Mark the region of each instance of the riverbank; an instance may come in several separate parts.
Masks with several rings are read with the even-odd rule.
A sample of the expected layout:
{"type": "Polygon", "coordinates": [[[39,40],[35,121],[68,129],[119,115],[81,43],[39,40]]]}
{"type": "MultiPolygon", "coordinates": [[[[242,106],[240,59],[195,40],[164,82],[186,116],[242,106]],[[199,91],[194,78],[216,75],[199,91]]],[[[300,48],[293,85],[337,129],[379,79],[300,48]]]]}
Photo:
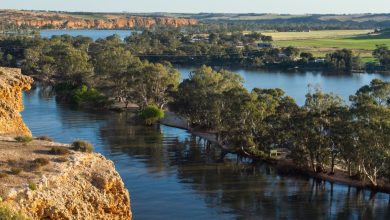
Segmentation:
{"type": "MultiPolygon", "coordinates": [[[[287,159],[286,157],[279,158],[277,159],[267,160],[246,154],[249,157],[255,160],[263,161],[275,166],[282,173],[286,175],[303,175],[311,177],[317,179],[333,183],[337,183],[346,185],[358,188],[366,188],[375,191],[390,193],[390,185],[380,182],[378,186],[374,186],[367,181],[354,179],[350,178],[348,172],[336,167],[334,174],[331,175],[327,173],[317,173],[310,170],[299,167],[293,163],[291,159],[287,159]]],[[[186,120],[172,112],[167,112],[164,119],[161,120],[160,123],[169,126],[184,129],[189,131],[194,135],[207,140],[217,146],[220,147],[227,152],[234,154],[238,154],[238,152],[231,150],[229,150],[226,146],[222,146],[217,140],[216,135],[210,132],[204,131],[194,130],[188,126],[188,124],[186,120]]]]}

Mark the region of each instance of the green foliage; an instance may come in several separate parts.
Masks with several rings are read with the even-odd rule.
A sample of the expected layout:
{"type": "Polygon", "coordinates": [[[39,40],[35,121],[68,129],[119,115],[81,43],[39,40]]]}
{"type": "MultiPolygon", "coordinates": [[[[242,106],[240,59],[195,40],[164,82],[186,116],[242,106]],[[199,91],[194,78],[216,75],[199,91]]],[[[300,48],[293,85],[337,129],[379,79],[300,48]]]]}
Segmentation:
{"type": "Polygon", "coordinates": [[[38,189],[37,184],[33,182],[30,182],[28,185],[29,189],[34,191],[38,189]]]}
{"type": "Polygon", "coordinates": [[[93,145],[87,141],[83,140],[77,140],[73,142],[72,145],[73,150],[83,152],[89,153],[93,152],[93,145]]]}
{"type": "Polygon", "coordinates": [[[102,107],[107,106],[111,103],[106,96],[97,91],[96,89],[92,88],[88,88],[87,86],[83,85],[81,87],[76,89],[71,92],[70,98],[70,102],[75,105],[78,106],[86,106],[84,105],[91,106],[102,107]]]}
{"type": "Polygon", "coordinates": [[[24,215],[20,213],[16,213],[13,211],[8,207],[2,204],[0,204],[0,219],[3,220],[29,220],[24,215]]]}
{"type": "Polygon", "coordinates": [[[352,70],[356,70],[359,69],[359,57],[355,56],[354,56],[352,51],[347,49],[341,49],[343,50],[338,50],[332,53],[326,55],[327,68],[331,71],[342,72],[352,72],[352,70]]]}
{"type": "Polygon", "coordinates": [[[383,67],[384,70],[390,70],[390,51],[387,45],[377,45],[376,49],[373,52],[373,56],[378,59],[383,67]]]}
{"type": "Polygon", "coordinates": [[[34,139],[30,136],[19,136],[15,137],[15,140],[18,142],[27,143],[32,141],[34,139]]]}
{"type": "Polygon", "coordinates": [[[70,150],[65,147],[59,146],[54,146],[50,149],[49,153],[55,155],[66,155],[71,153],[70,150]]]}
{"type": "Polygon", "coordinates": [[[390,168],[390,138],[388,134],[390,130],[390,83],[379,80],[373,80],[370,84],[359,89],[355,95],[350,97],[351,105],[347,107],[341,98],[331,93],[323,93],[319,87],[313,89],[309,87],[304,106],[299,107],[291,97],[286,96],[281,89],[253,89],[250,93],[241,86],[239,78],[229,73],[215,72],[211,68],[203,67],[191,74],[190,78],[181,83],[170,108],[180,115],[188,119],[192,127],[207,129],[216,133],[217,141],[225,147],[229,147],[241,153],[264,159],[270,159],[268,152],[280,148],[288,148],[291,152],[290,156],[296,165],[314,172],[325,172],[334,173],[336,165],[348,170],[350,176],[358,176],[369,180],[375,187],[378,183],[378,178],[388,181],[390,172],[386,169],[390,168]]]}
{"type": "Polygon", "coordinates": [[[142,118],[146,125],[152,125],[156,123],[161,119],[164,118],[164,111],[154,105],[148,105],[150,106],[146,106],[144,109],[140,110],[140,117],[142,118]]]}

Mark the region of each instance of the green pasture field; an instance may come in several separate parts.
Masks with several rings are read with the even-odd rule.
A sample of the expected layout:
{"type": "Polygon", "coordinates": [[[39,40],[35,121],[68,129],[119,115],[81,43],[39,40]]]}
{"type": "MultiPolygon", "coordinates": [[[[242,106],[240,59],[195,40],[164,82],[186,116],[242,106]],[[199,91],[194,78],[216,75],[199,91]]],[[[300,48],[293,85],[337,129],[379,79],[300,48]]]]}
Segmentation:
{"type": "Polygon", "coordinates": [[[323,57],[327,54],[335,50],[344,48],[353,50],[355,54],[359,54],[363,61],[367,62],[376,60],[372,56],[372,52],[376,45],[384,44],[390,47],[390,37],[369,34],[373,30],[330,30],[328,31],[293,32],[280,32],[266,33],[266,35],[271,35],[274,40],[274,44],[281,47],[293,46],[305,51],[313,53],[316,57],[323,57]]]}

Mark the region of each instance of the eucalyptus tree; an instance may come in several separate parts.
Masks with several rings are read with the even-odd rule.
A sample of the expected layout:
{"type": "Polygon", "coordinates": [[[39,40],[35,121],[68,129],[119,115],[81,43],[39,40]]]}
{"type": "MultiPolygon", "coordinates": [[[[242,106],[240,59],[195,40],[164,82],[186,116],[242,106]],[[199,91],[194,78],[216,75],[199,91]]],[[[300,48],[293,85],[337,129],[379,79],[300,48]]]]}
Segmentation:
{"type": "Polygon", "coordinates": [[[323,93],[319,87],[316,88],[314,93],[309,86],[309,91],[306,95],[306,101],[301,112],[297,115],[296,128],[296,146],[294,154],[298,154],[302,164],[309,164],[311,168],[314,172],[322,172],[326,170],[325,165],[329,164],[329,158],[331,158],[335,150],[332,144],[330,125],[331,125],[333,118],[332,114],[328,114],[332,109],[341,107],[343,102],[341,98],[333,94],[323,93]]]}
{"type": "Polygon", "coordinates": [[[221,121],[220,116],[225,108],[219,100],[221,99],[224,92],[237,88],[242,88],[242,78],[238,75],[225,70],[215,71],[211,68],[206,66],[202,66],[190,74],[189,78],[180,83],[178,91],[175,95],[174,101],[171,105],[172,109],[189,120],[192,125],[213,129],[220,126],[218,125],[221,121]]]}
{"type": "Polygon", "coordinates": [[[151,104],[156,105],[162,110],[171,100],[172,102],[171,96],[173,92],[177,90],[180,78],[180,73],[169,64],[155,64],[147,62],[144,62],[141,71],[133,71],[131,75],[131,81],[132,91],[134,94],[134,101],[142,107],[144,107],[151,104]]]}
{"type": "Polygon", "coordinates": [[[116,98],[119,101],[127,102],[128,94],[129,78],[131,77],[129,71],[135,71],[143,65],[140,60],[132,55],[130,51],[126,49],[120,39],[115,36],[112,36],[108,38],[99,40],[90,46],[89,51],[95,72],[95,79],[99,88],[116,98]]]}
{"type": "Polygon", "coordinates": [[[78,86],[84,84],[88,84],[93,74],[93,67],[89,61],[89,57],[86,51],[79,48],[75,48],[70,42],[64,42],[60,39],[56,39],[52,41],[48,40],[39,43],[34,47],[27,49],[25,53],[26,61],[25,68],[32,72],[29,73],[35,74],[44,81],[49,81],[53,84],[64,83],[73,86],[78,86]]]}
{"type": "Polygon", "coordinates": [[[375,78],[370,84],[359,89],[354,96],[349,97],[352,103],[351,110],[357,134],[357,147],[356,151],[363,157],[357,163],[360,172],[375,186],[378,184],[378,178],[382,173],[386,173],[385,169],[389,167],[390,149],[390,136],[388,135],[390,131],[390,82],[385,82],[375,78]]]}

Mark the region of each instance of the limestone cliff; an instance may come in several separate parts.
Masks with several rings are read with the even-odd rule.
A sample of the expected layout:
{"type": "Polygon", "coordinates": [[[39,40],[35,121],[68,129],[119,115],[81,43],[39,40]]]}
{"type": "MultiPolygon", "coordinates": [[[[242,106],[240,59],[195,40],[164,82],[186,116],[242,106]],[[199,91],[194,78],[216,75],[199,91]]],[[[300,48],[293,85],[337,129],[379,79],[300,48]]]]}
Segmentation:
{"type": "Polygon", "coordinates": [[[18,142],[13,138],[17,135],[32,135],[24,123],[19,113],[23,109],[22,98],[22,91],[29,89],[33,79],[22,75],[20,69],[0,68],[0,202],[11,208],[16,212],[20,212],[32,219],[48,219],[63,220],[78,219],[82,220],[113,219],[132,219],[129,194],[112,161],[105,159],[102,155],[95,153],[84,153],[73,151],[69,145],[35,139],[30,142],[18,142]],[[54,153],[50,150],[53,146],[61,148],[63,153],[54,153]]]}
{"type": "Polygon", "coordinates": [[[84,16],[55,12],[22,11],[14,10],[6,10],[4,11],[0,11],[0,23],[14,24],[18,26],[22,26],[42,28],[51,28],[82,29],[126,29],[138,27],[141,28],[149,28],[156,25],[169,26],[173,26],[177,27],[182,26],[197,25],[198,21],[194,19],[167,17],[154,17],[136,16],[121,14],[99,14],[99,16],[84,16]]]}
{"type": "Polygon", "coordinates": [[[9,174],[0,178],[0,196],[6,205],[13,208],[15,212],[20,212],[33,219],[53,219],[57,220],[66,219],[94,220],[101,219],[132,219],[129,194],[121,178],[115,169],[113,162],[106,159],[101,154],[91,153],[84,153],[72,151],[69,145],[46,141],[37,140],[27,143],[16,143],[11,137],[0,137],[0,173],[9,174]],[[52,146],[68,148],[70,152],[65,155],[53,155],[50,151],[52,146]],[[31,166],[37,158],[49,162],[41,167],[31,166]],[[8,170],[21,168],[20,173],[9,173],[8,170]]]}
{"type": "Polygon", "coordinates": [[[22,75],[20,69],[6,68],[0,68],[0,135],[8,135],[12,134],[17,135],[31,135],[30,131],[24,123],[19,112],[23,111],[22,96],[22,90],[29,90],[30,86],[33,81],[30,77],[22,75]]]}

